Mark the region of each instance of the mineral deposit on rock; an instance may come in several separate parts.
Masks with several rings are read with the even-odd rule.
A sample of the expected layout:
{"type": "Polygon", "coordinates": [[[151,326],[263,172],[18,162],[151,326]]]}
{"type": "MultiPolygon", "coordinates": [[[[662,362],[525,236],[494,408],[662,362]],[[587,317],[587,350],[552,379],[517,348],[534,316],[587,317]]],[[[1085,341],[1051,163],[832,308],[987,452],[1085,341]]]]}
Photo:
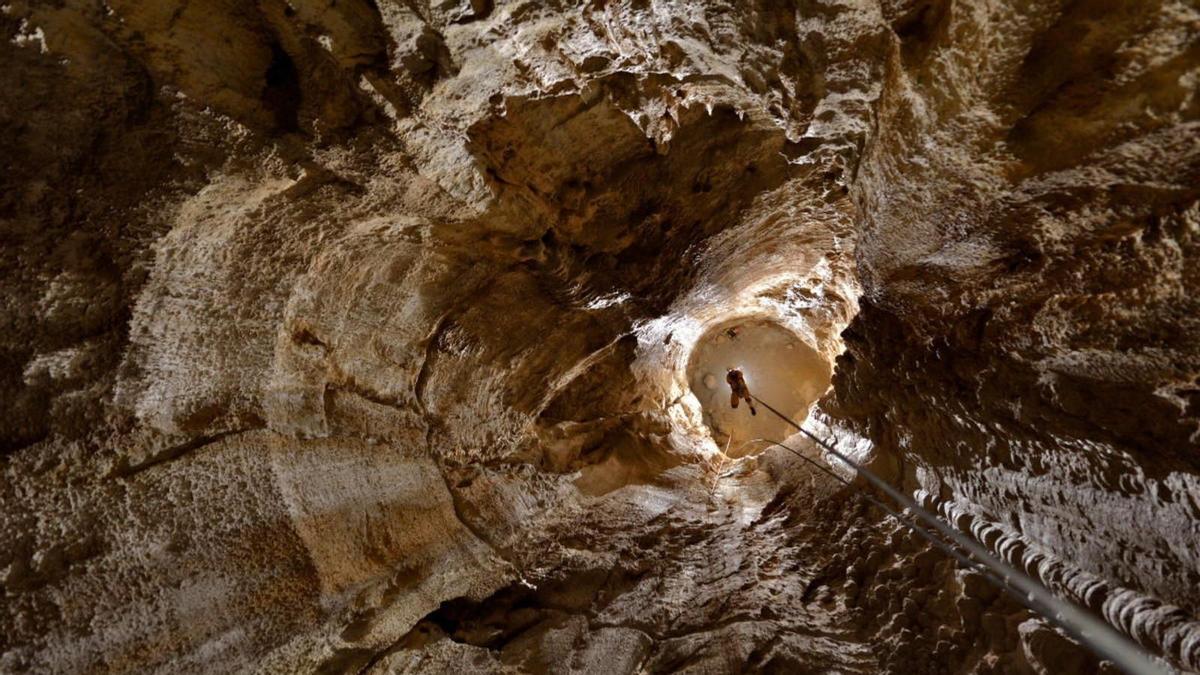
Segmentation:
{"type": "Polygon", "coordinates": [[[1131,637],[1165,669],[1200,670],[1200,7],[1188,0],[588,0],[5,0],[0,12],[0,673],[1108,673],[1112,665],[873,505],[852,472],[765,410],[730,409],[726,370],[741,368],[751,389],[1031,576],[1131,637]]]}

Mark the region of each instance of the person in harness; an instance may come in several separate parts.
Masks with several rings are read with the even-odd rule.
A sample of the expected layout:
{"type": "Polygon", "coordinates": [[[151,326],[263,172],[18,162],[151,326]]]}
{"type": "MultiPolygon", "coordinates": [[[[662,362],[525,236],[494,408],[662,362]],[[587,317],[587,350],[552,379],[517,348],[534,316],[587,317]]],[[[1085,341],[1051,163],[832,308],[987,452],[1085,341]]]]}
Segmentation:
{"type": "Polygon", "coordinates": [[[756,410],[742,372],[736,368],[730,368],[727,373],[726,380],[730,387],[731,391],[731,407],[735,409],[739,407],[740,400],[744,399],[749,406],[752,415],[757,415],[756,410]]]}

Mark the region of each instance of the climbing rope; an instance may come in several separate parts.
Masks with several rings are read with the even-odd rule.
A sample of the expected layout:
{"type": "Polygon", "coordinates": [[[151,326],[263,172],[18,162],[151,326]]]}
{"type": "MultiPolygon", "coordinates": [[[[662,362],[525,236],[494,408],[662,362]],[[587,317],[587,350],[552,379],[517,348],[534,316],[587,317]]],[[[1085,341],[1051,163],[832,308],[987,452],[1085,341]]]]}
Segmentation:
{"type": "MultiPolygon", "coordinates": [[[[995,584],[1004,585],[1004,581],[989,569],[951,546],[914,522],[865,491],[860,491],[861,496],[888,515],[911,529],[952,557],[961,564],[986,577],[995,584]]],[[[739,449],[752,442],[764,442],[771,446],[780,447],[847,487],[854,488],[852,482],[835,473],[811,458],[783,443],[763,438],[757,438],[742,444],[739,449]]],[[[1011,594],[1014,589],[1007,588],[1011,594]]]]}
{"type": "Polygon", "coordinates": [[[710,497],[714,494],[724,468],[726,462],[728,458],[728,452],[733,436],[731,432],[727,439],[725,450],[721,454],[720,461],[715,472],[713,481],[709,489],[709,493],[710,497]]]}
{"type": "MultiPolygon", "coordinates": [[[[914,521],[902,515],[865,491],[861,491],[866,499],[919,534],[960,563],[982,573],[984,577],[1088,646],[1103,658],[1109,660],[1126,672],[1137,675],[1166,673],[1145,652],[1106,623],[1097,619],[1081,608],[1054,595],[1037,581],[993,555],[977,542],[955,529],[902,493],[876,474],[840,452],[830,444],[810,432],[757,396],[752,395],[753,399],[782,420],[816,443],[902,507],[929,525],[953,544],[943,540],[914,521]]],[[[794,449],[776,441],[768,441],[783,448],[847,486],[856,486],[794,449]]]]}
{"type": "MultiPolygon", "coordinates": [[[[1003,579],[995,576],[991,570],[968,557],[914,522],[910,519],[865,491],[860,491],[861,496],[891,517],[913,530],[952,557],[961,564],[986,577],[995,584],[1004,584],[1003,579]]],[[[745,442],[739,446],[738,450],[751,443],[762,442],[767,443],[768,447],[773,446],[782,448],[831,478],[849,488],[854,488],[853,483],[795,449],[783,443],[764,438],[756,438],[745,442]]],[[[1015,592],[1010,587],[1009,592],[1015,592]]]]}

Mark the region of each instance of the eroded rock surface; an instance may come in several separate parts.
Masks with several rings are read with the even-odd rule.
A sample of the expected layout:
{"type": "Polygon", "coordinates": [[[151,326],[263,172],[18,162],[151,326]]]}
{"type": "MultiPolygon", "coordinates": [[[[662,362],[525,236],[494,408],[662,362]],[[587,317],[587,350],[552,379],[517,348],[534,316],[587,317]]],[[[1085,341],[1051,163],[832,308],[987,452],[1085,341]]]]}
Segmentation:
{"type": "MultiPolygon", "coordinates": [[[[733,327],[773,326],[802,358],[754,377],[805,378],[783,389],[809,425],[1063,595],[1092,608],[1173,667],[1200,669],[1200,311],[1196,256],[1200,222],[1200,13],[1187,1],[994,3],[941,0],[519,2],[13,0],[0,7],[0,271],[0,404],[0,672],[1106,672],[1111,667],[866,502],[861,490],[819,470],[821,449],[798,437],[723,455],[718,442],[741,422],[706,420],[702,340],[733,327]]],[[[729,396],[719,370],[714,401],[729,396]]]]}

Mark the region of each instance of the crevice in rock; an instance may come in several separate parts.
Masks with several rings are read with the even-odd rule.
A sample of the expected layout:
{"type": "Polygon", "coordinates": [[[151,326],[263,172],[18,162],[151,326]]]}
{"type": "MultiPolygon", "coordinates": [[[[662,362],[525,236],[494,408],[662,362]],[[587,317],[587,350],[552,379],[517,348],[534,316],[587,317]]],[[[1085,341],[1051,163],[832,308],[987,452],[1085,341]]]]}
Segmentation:
{"type": "Polygon", "coordinates": [[[277,42],[270,45],[271,59],[264,76],[265,84],[262,94],[263,104],[273,117],[274,124],[281,132],[296,132],[300,131],[299,114],[301,104],[302,92],[297,68],[290,55],[277,42]]]}
{"type": "Polygon", "coordinates": [[[162,464],[176,460],[206,447],[223,441],[227,438],[256,430],[253,428],[244,428],[220,432],[189,439],[154,451],[138,461],[131,461],[129,457],[121,456],[111,473],[114,477],[129,478],[147,471],[162,464]]]}

